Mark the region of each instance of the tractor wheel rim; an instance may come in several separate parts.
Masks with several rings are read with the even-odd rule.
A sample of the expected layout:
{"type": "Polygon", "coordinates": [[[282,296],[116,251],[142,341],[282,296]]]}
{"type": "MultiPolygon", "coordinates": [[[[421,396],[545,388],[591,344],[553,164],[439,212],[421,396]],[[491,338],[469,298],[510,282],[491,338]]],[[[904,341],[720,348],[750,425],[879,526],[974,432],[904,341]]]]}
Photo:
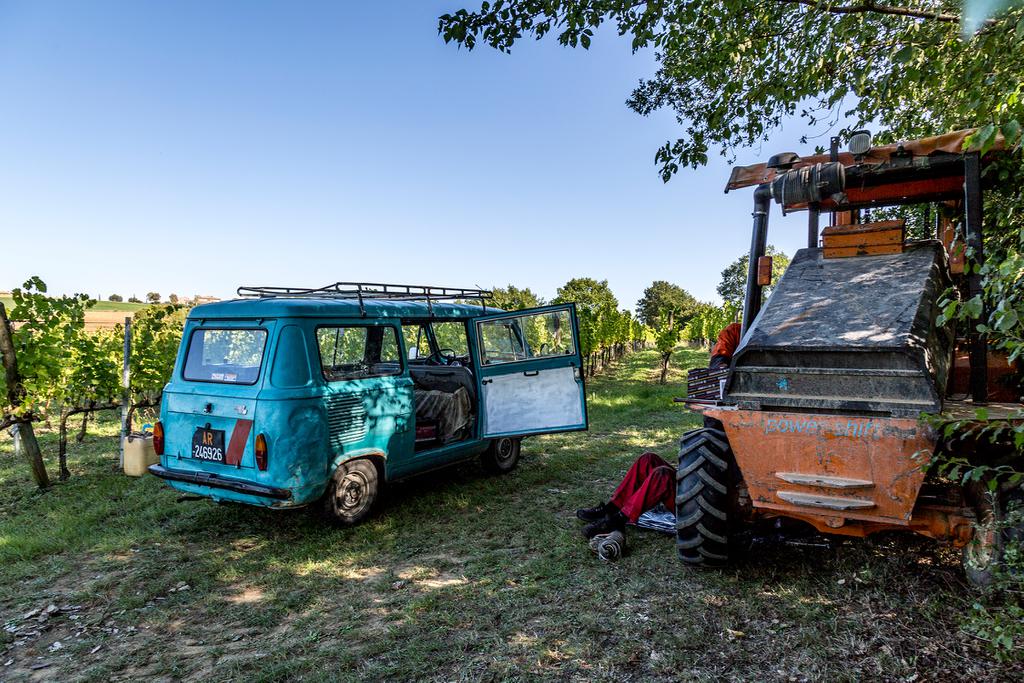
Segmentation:
{"type": "Polygon", "coordinates": [[[993,562],[995,557],[996,533],[995,524],[988,523],[978,529],[975,537],[968,546],[968,558],[971,566],[978,569],[988,569],[993,562]]]}

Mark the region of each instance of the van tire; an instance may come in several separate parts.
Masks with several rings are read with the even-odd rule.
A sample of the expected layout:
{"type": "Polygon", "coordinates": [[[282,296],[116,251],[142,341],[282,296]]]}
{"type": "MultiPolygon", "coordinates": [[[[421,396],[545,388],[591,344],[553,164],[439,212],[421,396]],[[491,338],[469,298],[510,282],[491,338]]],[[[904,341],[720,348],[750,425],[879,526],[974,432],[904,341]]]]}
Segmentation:
{"type": "Polygon", "coordinates": [[[322,512],[328,520],[340,526],[347,527],[356,525],[372,513],[379,499],[380,483],[380,474],[376,465],[369,459],[361,458],[346,461],[339,465],[330,479],[322,501],[322,512]]]}
{"type": "Polygon", "coordinates": [[[519,460],[521,449],[521,440],[509,437],[502,437],[492,441],[488,448],[481,457],[481,465],[489,472],[495,474],[505,474],[515,469],[519,460]]]}
{"type": "Polygon", "coordinates": [[[734,457],[724,432],[706,428],[688,432],[681,437],[676,481],[676,498],[675,502],[677,549],[682,562],[692,566],[714,567],[727,565],[730,560],[730,539],[735,522],[735,509],[731,502],[735,492],[734,457]]]}

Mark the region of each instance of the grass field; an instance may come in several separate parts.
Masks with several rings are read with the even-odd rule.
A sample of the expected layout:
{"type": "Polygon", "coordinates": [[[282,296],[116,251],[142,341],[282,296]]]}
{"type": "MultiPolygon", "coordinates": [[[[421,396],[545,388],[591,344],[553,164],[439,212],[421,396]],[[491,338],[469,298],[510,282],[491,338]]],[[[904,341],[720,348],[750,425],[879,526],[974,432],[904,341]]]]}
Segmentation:
{"type": "MultiPolygon", "coordinates": [[[[353,530],[333,530],[303,511],[281,513],[195,501],[183,502],[153,477],[131,480],[116,473],[115,424],[101,422],[71,453],[72,479],[43,494],[33,492],[23,464],[13,461],[9,439],[0,444],[0,680],[121,680],[146,677],[201,680],[598,680],[1021,680],[1022,670],[989,659],[982,642],[961,632],[961,619],[972,603],[955,552],[911,536],[893,535],[823,547],[794,547],[766,540],[739,565],[726,571],[690,571],[678,562],[671,538],[631,529],[628,555],[614,565],[597,561],[584,544],[572,510],[605,498],[633,458],[648,447],[672,460],[678,435],[698,422],[670,400],[683,392],[683,366],[706,363],[706,354],[682,349],[667,387],[657,385],[655,352],[632,354],[589,385],[590,432],[528,439],[520,468],[506,477],[489,477],[473,464],[419,478],[394,490],[380,514],[353,530]]],[[[44,433],[44,445],[54,452],[54,435],[44,433]]]]}

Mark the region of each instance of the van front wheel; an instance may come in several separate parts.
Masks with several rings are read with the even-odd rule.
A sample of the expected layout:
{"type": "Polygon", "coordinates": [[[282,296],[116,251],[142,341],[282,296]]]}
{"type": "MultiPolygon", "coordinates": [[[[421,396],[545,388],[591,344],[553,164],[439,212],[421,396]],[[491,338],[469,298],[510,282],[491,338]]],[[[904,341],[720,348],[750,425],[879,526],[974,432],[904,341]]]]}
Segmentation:
{"type": "Polygon", "coordinates": [[[504,437],[493,440],[488,449],[481,457],[482,466],[490,472],[497,474],[504,474],[512,471],[518,463],[521,449],[521,440],[508,437],[504,437]]]}
{"type": "Polygon", "coordinates": [[[344,462],[335,471],[329,483],[323,499],[323,511],[328,519],[342,526],[352,526],[359,523],[371,513],[378,498],[379,488],[379,476],[377,468],[369,459],[357,459],[344,462]]]}

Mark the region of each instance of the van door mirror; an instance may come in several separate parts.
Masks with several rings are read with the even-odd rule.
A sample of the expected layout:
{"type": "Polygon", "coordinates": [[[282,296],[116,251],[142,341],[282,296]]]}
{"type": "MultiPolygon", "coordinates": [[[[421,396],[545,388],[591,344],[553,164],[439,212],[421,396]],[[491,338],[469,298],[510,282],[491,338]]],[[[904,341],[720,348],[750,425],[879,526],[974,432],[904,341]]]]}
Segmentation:
{"type": "Polygon", "coordinates": [[[417,347],[410,347],[408,350],[408,360],[414,360],[418,359],[419,355],[419,351],[417,347]]]}

